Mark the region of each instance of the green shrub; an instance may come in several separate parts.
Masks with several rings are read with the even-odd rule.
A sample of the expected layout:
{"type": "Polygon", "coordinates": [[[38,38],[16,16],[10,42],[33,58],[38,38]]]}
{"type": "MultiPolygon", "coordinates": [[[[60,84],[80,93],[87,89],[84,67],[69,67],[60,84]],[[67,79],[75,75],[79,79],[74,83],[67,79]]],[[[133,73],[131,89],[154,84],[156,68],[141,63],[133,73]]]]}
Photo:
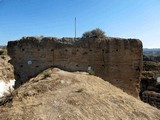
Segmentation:
{"type": "Polygon", "coordinates": [[[43,72],[44,78],[51,77],[51,73],[49,71],[45,71],[43,72]]]}
{"type": "Polygon", "coordinates": [[[82,38],[105,38],[106,36],[104,31],[99,28],[97,28],[90,31],[86,31],[88,32],[83,33],[82,38]]]}

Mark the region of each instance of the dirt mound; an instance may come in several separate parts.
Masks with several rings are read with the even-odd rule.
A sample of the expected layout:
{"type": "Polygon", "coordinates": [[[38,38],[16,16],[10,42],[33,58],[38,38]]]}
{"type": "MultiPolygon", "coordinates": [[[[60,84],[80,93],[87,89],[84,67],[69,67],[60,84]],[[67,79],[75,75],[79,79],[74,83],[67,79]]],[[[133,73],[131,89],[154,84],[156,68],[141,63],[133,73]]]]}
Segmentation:
{"type": "Polygon", "coordinates": [[[133,120],[160,120],[160,111],[157,109],[149,105],[144,103],[137,99],[125,93],[121,90],[115,87],[109,83],[105,81],[100,78],[90,75],[86,73],[78,72],[73,73],[67,72],[55,68],[53,69],[49,69],[40,74],[36,77],[31,79],[30,81],[26,83],[16,90],[14,91],[13,96],[13,102],[8,104],[5,106],[0,108],[0,120],[32,120],[30,119],[39,120],[83,120],[95,120],[93,119],[100,120],[128,120],[126,119],[133,120]]]}

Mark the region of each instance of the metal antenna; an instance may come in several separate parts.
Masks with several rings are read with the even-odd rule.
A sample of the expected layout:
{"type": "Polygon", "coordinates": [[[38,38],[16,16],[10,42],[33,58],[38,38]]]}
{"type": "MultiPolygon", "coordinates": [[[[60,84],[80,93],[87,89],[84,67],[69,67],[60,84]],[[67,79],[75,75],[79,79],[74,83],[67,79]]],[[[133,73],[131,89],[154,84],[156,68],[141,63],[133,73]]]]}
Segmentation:
{"type": "Polygon", "coordinates": [[[76,37],[76,16],[75,18],[75,39],[76,37]]]}

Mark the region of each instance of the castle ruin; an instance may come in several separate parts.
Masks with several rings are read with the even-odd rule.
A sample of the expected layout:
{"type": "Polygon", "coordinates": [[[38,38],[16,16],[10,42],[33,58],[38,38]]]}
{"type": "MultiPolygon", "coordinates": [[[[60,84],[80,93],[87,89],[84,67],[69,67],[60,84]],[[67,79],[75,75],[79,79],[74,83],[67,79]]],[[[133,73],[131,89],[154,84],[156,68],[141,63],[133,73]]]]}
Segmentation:
{"type": "Polygon", "coordinates": [[[57,39],[59,38],[49,37],[40,38],[34,37],[24,37],[17,41],[12,41],[8,42],[8,53],[11,58],[10,63],[14,66],[14,70],[16,79],[16,87],[18,87],[25,82],[39,73],[46,69],[50,67],[57,67],[64,70],[71,71],[82,71],[86,72],[89,66],[94,71],[95,75],[100,77],[116,86],[120,88],[124,91],[133,96],[139,98],[139,87],[140,79],[142,68],[142,44],[140,40],[134,39],[110,38],[112,37],[102,38],[80,38],[82,39],[65,38],[57,39]]]}

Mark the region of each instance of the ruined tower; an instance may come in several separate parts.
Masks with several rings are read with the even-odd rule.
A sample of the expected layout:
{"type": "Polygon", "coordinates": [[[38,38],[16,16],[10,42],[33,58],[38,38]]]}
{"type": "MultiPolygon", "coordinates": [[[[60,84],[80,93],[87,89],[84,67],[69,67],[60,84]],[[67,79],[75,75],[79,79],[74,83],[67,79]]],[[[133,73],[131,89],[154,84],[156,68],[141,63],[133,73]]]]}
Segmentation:
{"type": "Polygon", "coordinates": [[[57,67],[64,70],[71,71],[87,71],[90,66],[96,75],[100,77],[118,87],[122,89],[129,94],[138,98],[139,94],[139,87],[140,77],[142,69],[142,44],[140,40],[134,39],[110,38],[112,37],[102,38],[93,38],[77,39],[75,40],[71,38],[63,38],[61,39],[50,37],[41,38],[41,39],[34,37],[26,37],[16,41],[10,41],[7,46],[8,50],[8,53],[11,57],[11,63],[14,67],[16,79],[16,86],[19,86],[40,72],[50,67],[57,67]]]}

